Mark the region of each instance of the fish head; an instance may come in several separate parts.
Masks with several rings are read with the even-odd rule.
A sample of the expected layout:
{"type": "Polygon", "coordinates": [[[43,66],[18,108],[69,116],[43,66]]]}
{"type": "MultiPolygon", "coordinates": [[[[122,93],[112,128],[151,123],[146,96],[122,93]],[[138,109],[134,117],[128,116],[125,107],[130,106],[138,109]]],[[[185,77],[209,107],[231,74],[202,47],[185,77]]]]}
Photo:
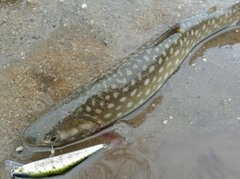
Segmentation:
{"type": "Polygon", "coordinates": [[[100,126],[99,124],[93,121],[89,120],[88,120],[85,118],[79,118],[81,119],[76,118],[74,119],[72,119],[66,123],[63,123],[46,134],[45,135],[43,140],[46,145],[51,146],[60,146],[83,139],[88,136],[95,133],[95,132],[99,130],[100,126]]]}
{"type": "Polygon", "coordinates": [[[34,146],[61,146],[75,141],[80,140],[94,133],[99,129],[100,125],[94,121],[90,120],[89,121],[87,117],[78,117],[72,118],[74,117],[64,119],[55,124],[50,122],[52,121],[50,120],[46,123],[42,120],[41,119],[41,118],[29,125],[24,134],[24,141],[27,145],[34,146]]]}
{"type": "Polygon", "coordinates": [[[48,146],[48,144],[53,143],[59,141],[60,137],[60,135],[59,134],[54,132],[53,129],[50,129],[49,126],[42,126],[39,121],[37,121],[32,123],[31,123],[27,128],[24,133],[23,137],[24,141],[27,145],[34,146],[48,146]]]}

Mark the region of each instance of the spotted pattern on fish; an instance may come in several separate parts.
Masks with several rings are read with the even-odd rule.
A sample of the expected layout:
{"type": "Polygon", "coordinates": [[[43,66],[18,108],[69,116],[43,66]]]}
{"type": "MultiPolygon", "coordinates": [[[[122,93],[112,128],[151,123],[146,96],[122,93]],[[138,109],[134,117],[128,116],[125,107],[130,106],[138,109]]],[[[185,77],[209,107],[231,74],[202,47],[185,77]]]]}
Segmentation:
{"type": "Polygon", "coordinates": [[[63,145],[70,142],[81,139],[94,133],[106,127],[110,124],[130,113],[149,99],[166,81],[176,70],[193,48],[203,40],[221,30],[239,21],[240,17],[240,2],[231,7],[221,11],[216,11],[216,7],[211,8],[209,11],[189,18],[173,26],[162,33],[157,35],[151,40],[124,59],[118,64],[98,77],[88,84],[78,89],[62,100],[57,103],[51,110],[32,123],[25,132],[24,137],[25,141],[30,145],[35,145],[39,146],[44,145],[53,146],[63,145]]]}

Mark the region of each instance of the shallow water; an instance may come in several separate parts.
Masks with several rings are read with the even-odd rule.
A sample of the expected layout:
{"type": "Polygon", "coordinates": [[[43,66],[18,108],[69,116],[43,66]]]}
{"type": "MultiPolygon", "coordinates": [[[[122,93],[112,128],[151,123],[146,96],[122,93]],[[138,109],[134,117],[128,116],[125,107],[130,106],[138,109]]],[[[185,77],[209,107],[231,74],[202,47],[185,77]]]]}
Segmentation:
{"type": "MultiPolygon", "coordinates": [[[[16,154],[15,149],[22,144],[21,135],[30,122],[56,102],[74,89],[86,83],[109,68],[160,31],[191,15],[202,12],[215,5],[219,7],[228,7],[235,1],[164,1],[148,1],[134,0],[122,2],[104,0],[98,1],[88,1],[86,10],[81,8],[83,1],[75,1],[51,2],[42,0],[35,4],[30,4],[26,1],[12,1],[8,3],[0,1],[0,51],[0,134],[1,138],[0,175],[4,179],[9,177],[10,168],[4,166],[4,159],[16,160],[25,163],[50,156],[50,152],[37,152],[41,148],[30,148],[36,152],[32,157],[30,152],[26,148],[21,155],[16,154]]],[[[110,130],[115,132],[92,139],[60,150],[56,153],[68,152],[99,143],[111,143],[109,148],[96,154],[64,175],[52,178],[179,178],[236,178],[240,177],[239,164],[239,142],[238,138],[240,117],[239,109],[240,89],[240,53],[240,29],[224,34],[208,42],[194,54],[193,58],[185,61],[177,73],[171,77],[159,92],[156,99],[140,110],[132,122],[117,122],[110,130]]]]}

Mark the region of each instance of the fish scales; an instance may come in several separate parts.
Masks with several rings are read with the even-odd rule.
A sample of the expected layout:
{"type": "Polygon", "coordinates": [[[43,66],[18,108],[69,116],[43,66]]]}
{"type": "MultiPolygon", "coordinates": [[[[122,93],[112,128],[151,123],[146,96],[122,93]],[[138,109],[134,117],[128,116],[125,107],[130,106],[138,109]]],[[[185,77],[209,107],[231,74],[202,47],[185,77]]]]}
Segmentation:
{"type": "Polygon", "coordinates": [[[172,75],[194,47],[202,41],[210,36],[239,21],[240,17],[240,2],[228,8],[220,11],[216,11],[216,7],[211,8],[209,11],[189,18],[173,26],[162,33],[157,35],[151,40],[124,59],[111,69],[107,71],[86,85],[76,90],[56,104],[53,108],[29,125],[24,134],[25,142],[30,145],[37,146],[57,146],[67,144],[67,143],[82,139],[102,129],[133,111],[149,99],[152,95],[158,91],[168,78],[172,75]]]}

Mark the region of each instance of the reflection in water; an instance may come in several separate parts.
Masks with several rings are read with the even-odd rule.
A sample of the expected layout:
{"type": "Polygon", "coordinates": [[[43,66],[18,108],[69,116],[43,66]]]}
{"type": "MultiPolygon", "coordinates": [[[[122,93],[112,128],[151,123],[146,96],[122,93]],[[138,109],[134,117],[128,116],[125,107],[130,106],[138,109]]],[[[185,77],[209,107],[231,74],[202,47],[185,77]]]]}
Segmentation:
{"type": "Polygon", "coordinates": [[[113,179],[133,178],[140,179],[146,179],[151,177],[151,170],[148,162],[147,159],[143,158],[140,153],[136,154],[132,153],[134,152],[126,148],[120,148],[116,149],[112,149],[109,153],[99,160],[92,165],[92,166],[85,170],[78,173],[74,178],[82,178],[80,179],[90,178],[113,179]]]}
{"type": "Polygon", "coordinates": [[[200,177],[203,172],[205,176],[207,173],[210,177],[215,179],[219,178],[226,178],[228,177],[224,176],[224,169],[228,166],[224,166],[224,165],[221,160],[222,159],[213,152],[215,151],[211,151],[208,153],[200,155],[197,159],[197,162],[199,166],[198,172],[197,172],[200,177]]]}
{"type": "Polygon", "coordinates": [[[240,27],[240,25],[236,25],[238,26],[231,27],[228,29],[232,29],[232,30],[220,32],[220,34],[217,34],[219,35],[215,37],[215,36],[209,38],[203,46],[201,45],[193,51],[193,55],[191,56],[189,61],[189,65],[193,65],[196,58],[204,57],[205,53],[207,49],[216,48],[220,48],[227,45],[231,45],[238,44],[240,41],[240,36],[238,35],[240,27]],[[222,39],[227,39],[229,40],[224,40],[222,39]],[[213,40],[210,40],[211,39],[213,40]]]}

